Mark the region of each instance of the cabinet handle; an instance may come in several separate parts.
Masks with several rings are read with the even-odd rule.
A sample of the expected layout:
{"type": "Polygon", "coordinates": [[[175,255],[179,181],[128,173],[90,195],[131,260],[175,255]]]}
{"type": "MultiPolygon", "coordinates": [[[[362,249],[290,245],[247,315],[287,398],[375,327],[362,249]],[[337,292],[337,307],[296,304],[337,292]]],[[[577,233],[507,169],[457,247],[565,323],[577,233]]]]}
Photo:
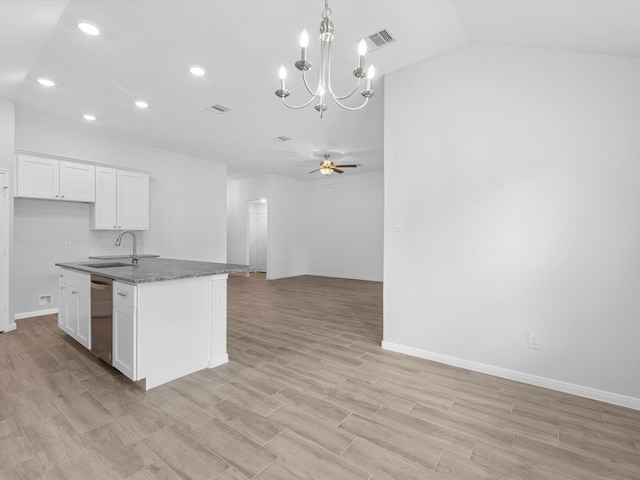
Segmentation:
{"type": "Polygon", "coordinates": [[[117,294],[118,295],[123,297],[127,297],[128,295],[127,293],[118,291],[117,294]]]}
{"type": "Polygon", "coordinates": [[[73,294],[77,294],[79,292],[77,291],[73,291],[72,289],[71,293],[73,294]]]}
{"type": "Polygon", "coordinates": [[[55,198],[58,198],[60,196],[56,195],[55,194],[55,198]]]}
{"type": "Polygon", "coordinates": [[[112,227],[115,229],[118,227],[115,225],[112,227]]]}
{"type": "Polygon", "coordinates": [[[61,195],[61,198],[64,198],[64,195],[61,195]]]}
{"type": "Polygon", "coordinates": [[[64,278],[64,274],[59,274],[59,278],[64,278]]]}

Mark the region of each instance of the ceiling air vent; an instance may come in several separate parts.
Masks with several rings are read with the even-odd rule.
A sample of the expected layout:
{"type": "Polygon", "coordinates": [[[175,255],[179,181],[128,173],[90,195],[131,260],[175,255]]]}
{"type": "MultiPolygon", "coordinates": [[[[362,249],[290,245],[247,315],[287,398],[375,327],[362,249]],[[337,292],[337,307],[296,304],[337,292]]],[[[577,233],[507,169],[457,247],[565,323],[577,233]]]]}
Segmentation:
{"type": "Polygon", "coordinates": [[[217,114],[223,114],[231,110],[229,108],[219,104],[215,104],[205,109],[208,111],[217,114]]]}
{"type": "Polygon", "coordinates": [[[388,29],[384,28],[366,38],[370,52],[376,50],[396,41],[393,35],[388,29]]]}
{"type": "Polygon", "coordinates": [[[279,142],[286,142],[291,140],[291,138],[284,136],[280,136],[276,137],[272,140],[279,142]]]}

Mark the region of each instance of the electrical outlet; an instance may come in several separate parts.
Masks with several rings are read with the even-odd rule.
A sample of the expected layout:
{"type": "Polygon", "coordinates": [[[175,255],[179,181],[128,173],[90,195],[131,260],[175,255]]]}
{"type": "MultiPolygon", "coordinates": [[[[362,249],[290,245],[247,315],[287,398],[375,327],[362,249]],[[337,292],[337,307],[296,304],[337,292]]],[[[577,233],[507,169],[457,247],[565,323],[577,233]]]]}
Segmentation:
{"type": "Polygon", "coordinates": [[[71,241],[65,241],[64,244],[64,249],[67,250],[71,250],[72,246],[71,241]]]}
{"type": "Polygon", "coordinates": [[[541,347],[541,334],[537,333],[528,333],[528,348],[533,349],[540,349],[541,347]]]}

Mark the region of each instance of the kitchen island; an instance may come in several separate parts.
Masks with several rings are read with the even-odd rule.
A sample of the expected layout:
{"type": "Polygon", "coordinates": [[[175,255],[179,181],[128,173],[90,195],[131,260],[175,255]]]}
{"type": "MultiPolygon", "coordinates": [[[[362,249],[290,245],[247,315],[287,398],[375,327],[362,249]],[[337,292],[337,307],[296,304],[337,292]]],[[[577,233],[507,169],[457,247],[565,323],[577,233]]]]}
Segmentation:
{"type": "Polygon", "coordinates": [[[113,280],[112,366],[147,390],[204,368],[212,368],[228,362],[227,345],[226,284],[229,273],[249,271],[249,266],[158,258],[140,258],[135,265],[130,258],[102,260],[89,260],[82,262],[55,264],[60,267],[60,302],[58,320],[58,326],[87,348],[91,350],[91,275],[98,275],[113,280]]]}

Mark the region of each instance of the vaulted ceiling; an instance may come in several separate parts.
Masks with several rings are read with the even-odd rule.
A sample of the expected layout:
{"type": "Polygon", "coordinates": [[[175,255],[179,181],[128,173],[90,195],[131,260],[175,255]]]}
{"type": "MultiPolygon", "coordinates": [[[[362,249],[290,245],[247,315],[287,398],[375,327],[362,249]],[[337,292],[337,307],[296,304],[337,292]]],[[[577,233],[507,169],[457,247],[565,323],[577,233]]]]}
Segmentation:
{"type": "MultiPolygon", "coordinates": [[[[325,2],[318,0],[271,1],[219,0],[93,0],[1,0],[0,5],[0,97],[15,100],[18,117],[33,117],[130,141],[226,162],[231,175],[271,173],[307,180],[313,178],[301,164],[313,165],[326,150],[342,161],[360,163],[359,173],[383,169],[384,74],[469,43],[486,42],[604,54],[640,57],[640,0],[452,0],[330,1],[335,31],[332,72],[335,93],[351,90],[359,40],[386,28],[396,41],[367,55],[367,62],[376,65],[375,95],[364,109],[351,113],[331,104],[321,120],[312,105],[302,110],[287,110],[273,93],[278,87],[278,68],[283,63],[288,69],[287,88],[292,91],[291,104],[307,101],[292,63],[299,57],[298,35],[304,27],[310,32],[309,59],[319,65],[319,43],[316,36],[325,2]],[[77,30],[78,21],[87,21],[99,26],[103,34],[93,38],[77,30]],[[205,110],[216,103],[231,109],[222,115],[205,110]],[[188,70],[193,65],[203,66],[207,74],[195,78],[188,70]],[[45,88],[36,81],[43,77],[56,81],[56,87],[45,88]],[[142,111],[133,104],[143,98],[150,106],[142,111]],[[85,113],[96,115],[96,121],[88,122],[82,118],[85,113]],[[273,140],[281,135],[292,139],[284,143],[273,140]]],[[[315,69],[310,76],[315,82],[315,69]]]]}

